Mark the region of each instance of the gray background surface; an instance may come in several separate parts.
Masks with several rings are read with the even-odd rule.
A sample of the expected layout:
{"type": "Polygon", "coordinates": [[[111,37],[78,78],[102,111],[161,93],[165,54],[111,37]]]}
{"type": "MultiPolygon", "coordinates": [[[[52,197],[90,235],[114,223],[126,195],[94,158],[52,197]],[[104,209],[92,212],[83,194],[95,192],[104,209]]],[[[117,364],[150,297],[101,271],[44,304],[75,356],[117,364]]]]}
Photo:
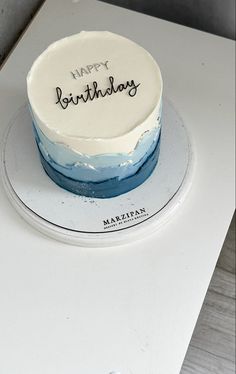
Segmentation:
{"type": "MultiPolygon", "coordinates": [[[[229,38],[235,39],[235,0],[145,0],[102,0],[109,3],[125,7],[171,21],[212,33],[229,38]]],[[[0,65],[39,7],[43,2],[43,0],[0,0],[0,65]]],[[[69,2],[72,0],[65,0],[69,2]]]]}
{"type": "Polygon", "coordinates": [[[28,23],[35,13],[38,8],[43,2],[42,0],[0,0],[0,65],[6,56],[10,51],[16,41],[24,30],[28,23]]]}

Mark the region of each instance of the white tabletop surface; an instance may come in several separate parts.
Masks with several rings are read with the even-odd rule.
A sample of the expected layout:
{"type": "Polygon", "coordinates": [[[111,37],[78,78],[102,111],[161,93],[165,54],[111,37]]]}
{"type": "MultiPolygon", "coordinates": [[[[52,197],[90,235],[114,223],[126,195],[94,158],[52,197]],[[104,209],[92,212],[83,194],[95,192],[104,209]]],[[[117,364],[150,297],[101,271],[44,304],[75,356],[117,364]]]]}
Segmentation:
{"type": "Polygon", "coordinates": [[[196,158],[193,185],[185,200],[169,223],[152,235],[138,242],[121,247],[98,249],[81,248],[57,242],[40,234],[23,221],[11,206],[0,183],[0,356],[0,373],[9,374],[178,374],[234,210],[234,45],[232,41],[127,10],[91,0],[72,1],[60,0],[50,0],[45,3],[1,70],[0,77],[0,138],[14,113],[26,102],[26,74],[35,58],[50,42],[81,30],[108,30],[119,33],[136,41],[150,51],[157,60],[162,70],[165,96],[171,100],[182,117],[192,139],[196,158]]]}

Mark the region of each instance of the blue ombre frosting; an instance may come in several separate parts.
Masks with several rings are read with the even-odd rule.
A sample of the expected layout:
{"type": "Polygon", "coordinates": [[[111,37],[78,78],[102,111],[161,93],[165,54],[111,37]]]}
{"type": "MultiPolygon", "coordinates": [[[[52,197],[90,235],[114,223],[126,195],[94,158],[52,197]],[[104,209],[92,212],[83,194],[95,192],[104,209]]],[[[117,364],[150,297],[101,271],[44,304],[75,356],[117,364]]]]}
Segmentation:
{"type": "Polygon", "coordinates": [[[160,120],[158,119],[156,126],[151,130],[144,133],[133,151],[127,154],[123,153],[111,154],[104,154],[89,156],[74,151],[62,144],[55,143],[47,138],[34,122],[33,127],[36,141],[40,154],[42,164],[46,172],[54,182],[63,188],[74,193],[81,195],[98,198],[108,198],[116,196],[129,191],[135,188],[146,180],[152,172],[158,160],[160,145],[160,120]]]}
{"type": "Polygon", "coordinates": [[[125,178],[121,180],[117,177],[98,182],[85,182],[67,177],[54,169],[50,163],[45,160],[40,152],[41,161],[45,171],[48,175],[56,184],[65,189],[76,194],[89,197],[98,198],[109,198],[118,196],[131,190],[139,186],[150,176],[154,169],[157,163],[159,155],[160,149],[160,136],[152,153],[148,156],[146,160],[139,168],[136,173],[125,178]]]}

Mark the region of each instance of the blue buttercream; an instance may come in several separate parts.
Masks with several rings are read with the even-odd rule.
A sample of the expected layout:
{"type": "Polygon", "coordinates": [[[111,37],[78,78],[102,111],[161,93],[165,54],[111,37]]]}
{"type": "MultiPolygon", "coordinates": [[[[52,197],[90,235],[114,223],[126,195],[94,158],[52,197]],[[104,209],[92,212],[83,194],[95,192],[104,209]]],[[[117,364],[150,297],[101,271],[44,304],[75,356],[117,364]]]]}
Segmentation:
{"type": "Polygon", "coordinates": [[[91,156],[85,155],[75,152],[61,144],[51,142],[34,123],[34,127],[33,125],[36,140],[39,150],[46,161],[56,170],[66,176],[76,180],[96,182],[113,178],[124,179],[131,175],[136,173],[139,168],[153,151],[158,141],[160,134],[160,127],[158,122],[158,126],[143,135],[141,139],[135,147],[134,151],[128,154],[123,153],[111,154],[106,154],[91,156]]]}
{"type": "Polygon", "coordinates": [[[157,126],[143,135],[137,144],[133,152],[129,153],[105,154],[91,156],[78,153],[70,149],[62,144],[54,143],[47,138],[34,122],[33,127],[35,138],[39,151],[42,164],[46,172],[53,181],[61,187],[76,194],[96,198],[108,198],[120,195],[135,188],[144,182],[150,175],[154,169],[159,157],[161,128],[160,117],[157,121],[157,126]]]}
{"type": "Polygon", "coordinates": [[[157,163],[159,155],[160,149],[160,137],[155,148],[143,164],[139,168],[136,173],[120,181],[118,178],[113,178],[98,182],[87,182],[75,180],[67,177],[54,169],[50,163],[46,161],[40,151],[40,155],[42,164],[46,172],[49,176],[56,184],[65,189],[78,195],[96,198],[109,198],[117,196],[127,192],[139,186],[150,176],[154,169],[157,163]]]}

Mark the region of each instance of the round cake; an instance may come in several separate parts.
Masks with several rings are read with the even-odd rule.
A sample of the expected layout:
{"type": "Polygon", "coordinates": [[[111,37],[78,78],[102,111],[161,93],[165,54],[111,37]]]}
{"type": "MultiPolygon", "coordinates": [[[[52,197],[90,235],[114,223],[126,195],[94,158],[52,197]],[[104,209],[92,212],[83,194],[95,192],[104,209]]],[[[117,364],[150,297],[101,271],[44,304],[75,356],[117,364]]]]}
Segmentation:
{"type": "Polygon", "coordinates": [[[110,198],[127,192],[143,183],[151,174],[157,164],[160,147],[161,123],[162,79],[159,67],[151,55],[143,48],[127,38],[105,31],[83,31],[78,34],[67,37],[52,44],[35,60],[27,77],[27,89],[35,137],[43,167],[50,178],[61,187],[76,194],[97,198],[110,198]]]}

